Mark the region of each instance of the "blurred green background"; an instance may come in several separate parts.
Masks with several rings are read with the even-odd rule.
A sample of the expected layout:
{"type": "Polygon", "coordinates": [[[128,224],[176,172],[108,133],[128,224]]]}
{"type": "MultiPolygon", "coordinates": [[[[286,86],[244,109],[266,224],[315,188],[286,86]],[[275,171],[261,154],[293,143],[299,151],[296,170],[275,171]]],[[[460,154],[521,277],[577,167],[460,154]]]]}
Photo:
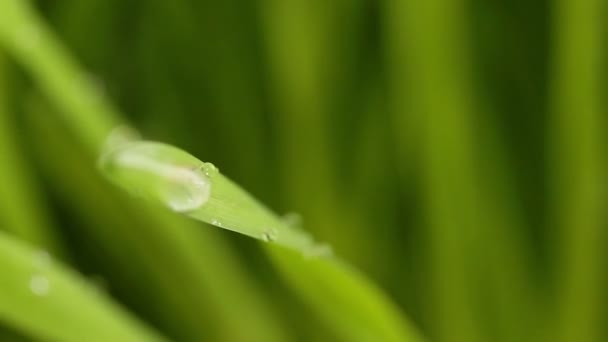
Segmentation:
{"type": "MultiPolygon", "coordinates": [[[[218,166],[226,175],[278,213],[298,213],[304,227],[381,287],[430,341],[608,341],[606,258],[607,226],[606,55],[608,7],[604,0],[304,0],[144,1],[88,0],[40,1],[30,4],[52,34],[28,31],[9,9],[18,0],[0,0],[0,27],[4,32],[0,47],[0,229],[50,254],[79,272],[154,331],[176,341],[334,341],[343,340],[292,291],[251,238],[180,218],[135,201],[106,182],[95,169],[96,156],[62,114],[56,98],[70,98],[70,88],[90,87],[103,101],[111,102],[146,139],[170,143],[218,166]],[[61,89],[51,86],[66,68],[59,59],[27,50],[47,38],[66,49],[87,74],[61,89]]],[[[12,319],[10,308],[0,308],[0,339],[55,341],[54,337],[12,319]]]]}

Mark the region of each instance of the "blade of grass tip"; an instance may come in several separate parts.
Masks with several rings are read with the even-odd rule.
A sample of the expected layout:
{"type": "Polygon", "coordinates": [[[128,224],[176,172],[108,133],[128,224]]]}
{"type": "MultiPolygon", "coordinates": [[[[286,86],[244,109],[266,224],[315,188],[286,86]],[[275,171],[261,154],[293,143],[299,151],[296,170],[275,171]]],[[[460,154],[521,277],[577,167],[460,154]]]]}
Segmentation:
{"type": "Polygon", "coordinates": [[[100,167],[112,181],[126,190],[143,198],[158,203],[196,219],[286,248],[267,247],[270,257],[288,281],[327,322],[339,334],[347,340],[366,341],[372,340],[385,341],[417,341],[421,340],[409,323],[396,308],[392,302],[362,276],[345,264],[330,256],[331,250],[329,246],[317,243],[304,231],[289,226],[240,188],[225,177],[211,164],[202,162],[186,152],[172,146],[160,143],[140,141],[125,144],[107,151],[100,160],[100,167]]]}
{"type": "Polygon", "coordinates": [[[386,8],[390,41],[399,58],[394,61],[397,70],[406,81],[394,92],[409,91],[411,103],[396,111],[396,122],[404,122],[402,117],[413,111],[413,121],[418,131],[417,137],[403,137],[402,148],[416,139],[422,163],[423,183],[429,228],[433,308],[436,313],[436,338],[441,341],[481,341],[472,296],[472,252],[479,249],[474,245],[480,225],[475,213],[479,208],[473,153],[473,93],[469,76],[466,24],[465,2],[460,0],[438,1],[409,1],[387,0],[386,8]]]}
{"type": "Polygon", "coordinates": [[[22,155],[19,144],[10,113],[9,96],[9,75],[8,64],[2,51],[0,51],[0,166],[0,178],[4,180],[0,190],[0,216],[6,229],[22,239],[35,245],[43,247],[57,258],[66,254],[53,229],[50,218],[39,198],[34,180],[27,167],[25,159],[22,155]]]}
{"type": "MultiPolygon", "coordinates": [[[[0,15],[0,40],[6,47],[32,74],[49,97],[59,109],[58,113],[74,132],[82,143],[93,155],[97,155],[104,145],[113,145],[125,140],[133,139],[136,134],[126,126],[117,126],[122,123],[117,111],[102,97],[57,40],[49,29],[29,6],[27,1],[11,0],[0,0],[3,11],[0,15]],[[125,128],[116,130],[116,126],[125,128]]],[[[270,311],[245,273],[235,268],[238,264],[232,252],[219,238],[213,241],[198,239],[193,232],[191,238],[180,241],[191,244],[184,252],[180,251],[180,255],[187,265],[201,265],[201,269],[192,272],[202,274],[201,280],[208,289],[213,289],[209,294],[220,307],[218,317],[227,329],[227,333],[240,334],[236,331],[231,331],[227,327],[238,326],[242,323],[240,312],[251,309],[255,318],[250,320],[248,335],[251,340],[262,341],[275,340],[283,334],[275,319],[270,315],[270,311]],[[241,290],[238,297],[253,305],[242,309],[237,305],[221,306],[221,303],[231,303],[234,295],[221,290],[232,281],[238,281],[241,290]],[[234,267],[226,267],[216,274],[210,275],[202,271],[216,268],[208,266],[224,259],[225,263],[234,267]],[[254,309],[257,304],[259,310],[254,309]]],[[[183,226],[161,214],[156,215],[152,210],[145,214],[159,220],[159,230],[168,231],[174,230],[176,226],[183,226]]],[[[185,238],[185,232],[178,237],[185,238]]]]}
{"type": "Polygon", "coordinates": [[[148,329],[85,281],[64,266],[51,262],[49,255],[10,237],[4,233],[0,233],[0,268],[5,273],[0,281],[0,320],[1,320],[39,340],[70,341],[147,341],[163,341],[164,339],[148,329]]]}
{"type": "Polygon", "coordinates": [[[550,129],[552,151],[550,155],[554,204],[551,222],[558,228],[558,261],[556,265],[558,317],[551,340],[564,341],[599,341],[602,282],[605,271],[602,261],[604,245],[606,238],[605,229],[606,225],[603,202],[606,197],[606,150],[603,130],[606,126],[605,114],[601,107],[602,60],[604,56],[602,49],[604,22],[606,3],[600,0],[554,0],[554,50],[556,55],[551,97],[553,114],[550,129]]]}

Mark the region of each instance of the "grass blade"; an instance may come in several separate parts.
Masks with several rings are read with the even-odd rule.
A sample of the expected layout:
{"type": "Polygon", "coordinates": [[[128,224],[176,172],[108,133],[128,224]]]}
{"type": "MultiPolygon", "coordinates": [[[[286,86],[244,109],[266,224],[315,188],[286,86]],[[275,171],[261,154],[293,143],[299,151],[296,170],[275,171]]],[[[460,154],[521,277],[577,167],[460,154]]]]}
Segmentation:
{"type": "Polygon", "coordinates": [[[40,340],[73,341],[162,341],[165,340],[142,325],[105,296],[71,271],[60,265],[51,263],[48,255],[8,236],[4,233],[0,233],[0,267],[5,274],[0,281],[0,319],[24,331],[40,340]]]}
{"type": "MultiPolygon", "coordinates": [[[[44,92],[58,109],[57,113],[77,136],[80,143],[88,152],[84,154],[90,162],[96,157],[109,137],[121,139],[134,135],[128,127],[120,134],[111,135],[124,121],[113,107],[99,95],[95,87],[57,40],[51,31],[29,6],[28,1],[10,0],[0,0],[0,4],[3,9],[0,22],[0,39],[10,53],[20,61],[33,76],[44,92]]],[[[164,214],[156,214],[149,210],[147,219],[153,221],[158,234],[167,236],[170,242],[188,246],[182,249],[177,247],[177,259],[184,263],[179,263],[185,270],[185,281],[195,279],[212,299],[218,309],[215,316],[224,328],[225,333],[236,338],[244,333],[228,328],[232,326],[240,326],[243,322],[240,316],[245,311],[252,310],[252,318],[247,323],[249,327],[247,333],[249,339],[258,341],[280,340],[284,334],[247,274],[236,267],[238,264],[233,253],[219,236],[213,241],[208,241],[198,238],[203,234],[187,227],[181,232],[174,234],[170,233],[178,227],[187,226],[164,214]],[[234,303],[234,298],[241,299],[251,305],[241,307],[224,303],[234,303]],[[219,268],[214,265],[219,259],[223,264],[233,266],[221,268],[221,272],[207,273],[219,268]],[[227,286],[238,289],[238,297],[224,291],[227,286]]],[[[201,310],[206,305],[200,305],[196,310],[201,310]]],[[[198,319],[197,315],[193,314],[190,319],[198,319]]],[[[204,330],[197,326],[200,333],[204,330]]]]}
{"type": "Polygon", "coordinates": [[[37,190],[33,178],[28,169],[14,129],[14,116],[10,116],[9,93],[9,77],[5,57],[0,50],[0,166],[0,178],[7,180],[0,188],[0,214],[7,230],[32,244],[43,247],[56,256],[64,255],[64,251],[53,230],[48,213],[37,198],[37,190]]]}
{"type": "Polygon", "coordinates": [[[483,339],[480,335],[478,319],[473,299],[472,262],[481,223],[477,212],[481,212],[476,174],[474,131],[474,102],[470,71],[468,37],[466,30],[467,15],[465,1],[458,0],[442,1],[437,0],[413,1],[387,0],[385,10],[387,14],[389,43],[392,48],[393,64],[397,73],[393,80],[396,99],[395,121],[399,126],[400,149],[404,152],[403,163],[413,156],[420,158],[423,192],[429,229],[432,291],[436,337],[439,341],[478,341],[483,339]],[[420,150],[417,156],[412,149],[412,145],[420,150]],[[407,95],[407,101],[401,99],[407,95]]]}
{"type": "Polygon", "coordinates": [[[102,156],[100,165],[105,174],[116,183],[128,191],[162,204],[173,210],[218,227],[231,230],[279,246],[288,247],[291,251],[270,247],[266,248],[271,258],[288,281],[327,322],[338,334],[347,340],[360,341],[376,340],[387,341],[420,341],[419,337],[412,327],[386,297],[366,279],[341,261],[332,257],[328,246],[314,242],[307,233],[287,225],[248,194],[222,175],[214,166],[204,163],[188,153],[169,145],[151,142],[130,142],[109,151],[102,156]],[[192,204],[186,208],[181,203],[192,204]],[[176,207],[175,200],[181,204],[176,207]]]}
{"type": "Polygon", "coordinates": [[[606,274],[603,266],[606,220],[604,204],[606,196],[606,172],[605,111],[601,110],[602,92],[601,85],[604,36],[605,0],[555,0],[554,4],[555,62],[555,78],[552,85],[552,108],[553,114],[550,129],[552,139],[551,164],[554,201],[551,223],[558,227],[559,236],[558,249],[558,311],[557,334],[551,339],[561,341],[599,341],[602,289],[602,275],[606,274]]]}

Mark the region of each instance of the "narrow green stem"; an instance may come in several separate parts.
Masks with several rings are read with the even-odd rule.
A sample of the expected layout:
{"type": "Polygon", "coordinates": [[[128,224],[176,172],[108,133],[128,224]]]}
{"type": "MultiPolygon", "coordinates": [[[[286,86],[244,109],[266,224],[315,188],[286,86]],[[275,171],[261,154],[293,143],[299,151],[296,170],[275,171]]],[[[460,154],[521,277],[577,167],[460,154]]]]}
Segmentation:
{"type": "Polygon", "coordinates": [[[25,240],[49,250],[54,256],[61,256],[64,252],[55,234],[48,214],[39,199],[33,178],[28,169],[14,129],[14,116],[10,115],[10,107],[8,103],[9,95],[9,84],[7,62],[0,50],[0,166],[0,178],[6,180],[0,188],[0,218],[4,224],[5,229],[25,240]]]}
{"type": "Polygon", "coordinates": [[[437,327],[436,336],[439,341],[477,341],[481,340],[473,299],[472,262],[478,246],[479,230],[482,225],[478,213],[480,205],[476,172],[474,130],[475,124],[468,38],[466,27],[467,16],[465,2],[460,0],[437,0],[415,1],[386,0],[388,42],[392,48],[391,55],[396,74],[392,76],[393,83],[394,111],[404,162],[419,156],[429,229],[432,295],[434,299],[432,316],[437,327]]]}
{"type": "Polygon", "coordinates": [[[554,340],[565,341],[598,341],[601,326],[600,311],[602,294],[601,275],[606,273],[603,266],[606,219],[604,201],[606,194],[606,145],[603,129],[606,123],[605,114],[601,108],[602,88],[601,90],[603,52],[602,47],[606,2],[599,0],[555,0],[554,5],[555,62],[554,66],[555,76],[552,86],[551,167],[553,171],[553,194],[554,202],[552,222],[559,230],[558,280],[558,330],[554,340]]]}
{"type": "Polygon", "coordinates": [[[0,5],[2,9],[2,20],[0,20],[0,39],[10,53],[33,73],[42,89],[60,110],[58,113],[64,117],[65,121],[87,146],[91,150],[98,151],[108,135],[113,129],[123,122],[112,107],[103,99],[102,95],[90,78],[80,70],[76,63],[61,47],[49,28],[37,18],[34,12],[30,10],[26,1],[10,0],[0,0],[0,5]]]}
{"type": "Polygon", "coordinates": [[[331,48],[328,44],[332,33],[329,29],[329,3],[321,6],[315,2],[303,0],[286,1],[278,0],[263,0],[261,6],[264,32],[268,38],[267,51],[270,68],[270,88],[275,99],[276,121],[278,125],[278,149],[281,188],[285,189],[283,198],[287,205],[303,214],[314,231],[325,238],[336,241],[341,240],[331,235],[340,232],[341,221],[332,219],[339,210],[340,201],[336,199],[334,179],[334,170],[330,153],[330,135],[327,109],[326,84],[323,72],[331,58],[331,48]],[[310,183],[314,183],[314,191],[311,191],[310,183]]]}

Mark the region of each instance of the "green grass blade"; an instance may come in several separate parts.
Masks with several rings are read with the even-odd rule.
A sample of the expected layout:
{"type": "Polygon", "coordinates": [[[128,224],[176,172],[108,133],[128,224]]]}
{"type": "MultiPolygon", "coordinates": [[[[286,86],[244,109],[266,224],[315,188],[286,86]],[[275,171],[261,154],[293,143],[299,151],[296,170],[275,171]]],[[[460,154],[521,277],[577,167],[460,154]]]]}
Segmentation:
{"type": "Polygon", "coordinates": [[[192,217],[216,226],[235,231],[255,238],[273,242],[305,252],[313,248],[312,240],[305,232],[288,227],[250,196],[221,174],[214,165],[202,162],[184,151],[166,144],[151,142],[131,142],[118,147],[105,153],[100,160],[100,167],[109,178],[128,191],[146,199],[154,200],[177,212],[183,212],[192,217]]]}
{"type": "Polygon", "coordinates": [[[605,111],[601,108],[604,91],[601,87],[605,57],[604,52],[606,2],[599,0],[555,0],[554,4],[555,62],[554,66],[555,76],[552,86],[552,119],[550,131],[552,145],[551,158],[552,181],[554,202],[551,222],[557,227],[559,233],[557,274],[558,328],[551,340],[564,341],[599,341],[601,322],[602,275],[606,274],[602,260],[605,256],[603,249],[607,237],[605,207],[607,177],[605,129],[606,121],[605,111]]]}
{"type": "MultiPolygon", "coordinates": [[[[57,113],[77,136],[79,141],[88,151],[86,162],[90,162],[101,150],[104,144],[111,138],[130,136],[132,132],[126,128],[127,135],[110,135],[116,127],[124,123],[117,111],[106,101],[100,95],[77,64],[63,48],[51,31],[29,6],[27,1],[11,0],[0,0],[2,11],[0,15],[0,40],[6,48],[33,76],[48,97],[58,109],[57,113]]],[[[179,223],[165,215],[148,211],[149,220],[153,220],[158,234],[168,236],[170,242],[188,246],[182,249],[178,248],[178,260],[185,262],[179,266],[187,270],[183,273],[186,281],[193,279],[202,286],[197,291],[205,289],[217,308],[216,317],[229,337],[242,336],[243,332],[229,329],[233,326],[241,326],[243,321],[239,314],[250,311],[253,318],[248,321],[248,338],[255,341],[284,340],[284,334],[258,291],[246,273],[238,268],[238,264],[233,253],[219,236],[210,242],[199,238],[203,235],[189,228],[172,235],[171,231],[187,225],[179,223]],[[237,297],[224,290],[228,287],[233,287],[240,293],[237,297]],[[246,302],[248,305],[240,307],[234,303],[237,298],[246,302]],[[222,268],[215,266],[219,261],[227,267],[222,268]],[[221,270],[211,275],[212,270],[221,270]]],[[[198,315],[194,314],[188,319],[196,319],[198,315]]]]}
{"type": "Polygon", "coordinates": [[[68,342],[92,341],[160,341],[165,340],[149,330],[114,303],[73,272],[59,264],[54,264],[47,254],[11,238],[4,233],[0,233],[0,268],[5,273],[0,280],[0,319],[38,339],[68,342]]]}
{"type": "Polygon", "coordinates": [[[264,290],[257,287],[218,231],[201,227],[197,222],[176,216],[167,211],[126,198],[123,193],[117,193],[88,161],[87,151],[74,147],[74,140],[66,137],[65,130],[58,122],[52,111],[36,110],[28,118],[41,169],[50,177],[49,181],[68,206],[75,209],[77,217],[84,222],[77,227],[77,235],[88,243],[105,251],[107,260],[101,260],[101,268],[111,284],[124,289],[123,298],[137,298],[130,305],[172,338],[187,341],[211,340],[277,342],[290,341],[280,324],[280,320],[262,295],[264,290]],[[45,140],[36,139],[44,135],[45,140]],[[65,156],[59,160],[56,155],[65,156]]]}
{"type": "Polygon", "coordinates": [[[64,255],[64,251],[55,234],[48,214],[42,204],[37,197],[37,189],[32,176],[29,171],[14,128],[14,116],[10,115],[9,99],[10,95],[8,68],[0,50],[0,166],[0,178],[6,180],[0,188],[0,219],[3,223],[4,229],[35,245],[43,247],[56,256],[64,255]]]}
{"type": "Polygon", "coordinates": [[[11,53],[19,62],[24,64],[35,76],[36,80],[44,91],[63,110],[59,112],[88,148],[99,151],[100,143],[104,141],[112,129],[116,127],[121,121],[113,107],[103,100],[96,87],[87,76],[77,67],[77,63],[66,53],[49,29],[28,6],[28,1],[16,0],[0,0],[2,11],[0,15],[0,39],[6,47],[7,52],[11,53]]]}
{"type": "Polygon", "coordinates": [[[400,342],[425,340],[388,297],[362,274],[350,266],[335,258],[303,258],[299,253],[269,245],[266,249],[274,263],[288,283],[325,322],[344,341],[388,341],[400,342]]]}
{"type": "Polygon", "coordinates": [[[272,244],[289,248],[291,252],[273,247],[268,248],[270,257],[288,281],[327,322],[334,331],[347,340],[366,341],[372,340],[387,341],[420,341],[419,337],[412,327],[385,295],[365,278],[345,264],[332,257],[327,245],[315,243],[307,233],[287,225],[248,194],[222,175],[214,166],[204,163],[188,153],[169,145],[151,142],[130,142],[104,153],[100,162],[101,168],[112,181],[130,192],[149,200],[158,202],[173,210],[218,227],[231,230],[272,244]]]}
{"type": "Polygon", "coordinates": [[[395,121],[398,125],[400,146],[405,155],[401,163],[406,163],[413,156],[419,156],[430,243],[430,268],[433,299],[433,324],[438,328],[433,333],[439,341],[466,341],[470,342],[483,340],[474,300],[473,273],[472,263],[479,246],[475,244],[482,226],[478,213],[483,211],[480,207],[475,159],[474,102],[470,70],[469,39],[466,31],[467,25],[466,1],[458,0],[443,1],[439,0],[411,1],[387,0],[385,9],[388,21],[387,32],[397,74],[394,78],[393,83],[396,100],[395,121]],[[412,144],[419,150],[419,155],[413,155],[412,144]],[[401,98],[407,96],[407,102],[401,98]]]}
{"type": "Polygon", "coordinates": [[[336,213],[341,213],[341,203],[336,197],[335,171],[330,148],[331,132],[329,128],[328,94],[331,90],[328,86],[330,78],[324,71],[329,70],[335,56],[331,42],[332,34],[330,13],[335,4],[303,0],[288,1],[276,0],[265,0],[260,2],[261,25],[268,44],[264,47],[269,61],[269,86],[276,111],[278,150],[280,188],[283,192],[282,198],[288,208],[295,210],[305,216],[313,231],[323,238],[334,241],[337,246],[343,240],[337,236],[346,229],[342,221],[334,219],[336,213]],[[310,191],[310,183],[315,183],[315,191],[310,191]],[[303,165],[314,165],[314,167],[303,167],[303,165]]]}
{"type": "MultiPolygon", "coordinates": [[[[160,147],[161,153],[143,164],[143,170],[152,170],[151,177],[143,177],[152,181],[150,187],[142,186],[143,182],[136,177],[142,170],[139,157],[124,164],[119,163],[119,169],[105,169],[120,184],[127,188],[134,187],[145,197],[157,199],[166,204],[177,194],[179,199],[186,199],[185,203],[197,203],[203,199],[203,203],[210,205],[207,210],[187,210],[189,214],[212,224],[228,227],[258,238],[275,242],[313,255],[326,252],[325,246],[313,244],[306,234],[285,225],[256,201],[209,166],[198,161],[184,152],[156,144],[155,149],[160,147]],[[179,184],[175,189],[166,177],[176,177],[177,183],[182,183],[184,179],[198,182],[205,177],[212,179],[210,199],[198,190],[193,191],[179,184]],[[207,167],[191,169],[192,164],[207,167]],[[247,224],[250,219],[255,225],[247,224]]],[[[114,111],[96,96],[93,90],[77,81],[75,86],[72,79],[82,80],[79,71],[36,17],[21,2],[14,0],[2,0],[8,19],[0,24],[0,36],[11,50],[37,78],[43,89],[62,111],[63,118],[72,128],[90,151],[99,150],[111,130],[119,121],[114,111]]],[[[315,299],[311,304],[323,317],[327,317],[328,324],[346,339],[353,338],[353,333],[345,330],[344,323],[360,324],[359,331],[378,340],[395,341],[417,341],[418,337],[385,296],[364,279],[332,259],[319,258],[315,261],[322,264],[322,268],[315,263],[303,264],[310,268],[310,272],[294,273],[290,277],[299,277],[298,283],[303,283],[311,273],[321,279],[327,277],[346,286],[343,293],[341,287],[331,287],[327,293],[314,286],[306,286],[302,292],[315,299]],[[349,297],[345,293],[355,294],[355,300],[345,305],[349,297]]],[[[118,147],[110,153],[120,152],[120,148],[149,147],[148,143],[134,143],[118,147]]],[[[189,209],[187,205],[178,207],[180,212],[189,209]]],[[[175,210],[176,206],[168,205],[175,210]]]]}

